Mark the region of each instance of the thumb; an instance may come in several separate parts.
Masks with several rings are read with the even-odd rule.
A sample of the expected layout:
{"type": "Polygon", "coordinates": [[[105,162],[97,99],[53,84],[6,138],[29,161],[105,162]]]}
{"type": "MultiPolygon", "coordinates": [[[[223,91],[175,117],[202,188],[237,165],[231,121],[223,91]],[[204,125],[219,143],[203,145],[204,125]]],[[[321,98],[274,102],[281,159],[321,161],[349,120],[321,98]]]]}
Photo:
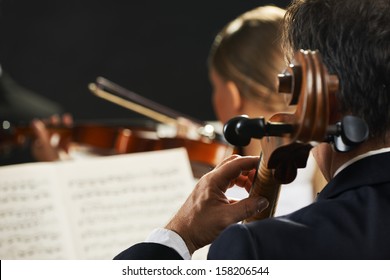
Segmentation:
{"type": "Polygon", "coordinates": [[[35,119],[34,119],[31,124],[33,131],[34,132],[37,139],[45,144],[50,144],[50,136],[44,124],[41,120],[35,119]]]}
{"type": "Polygon", "coordinates": [[[266,209],[269,205],[269,203],[267,199],[263,197],[249,197],[244,199],[236,203],[232,204],[230,208],[231,212],[231,217],[235,219],[235,223],[246,219],[253,216],[258,213],[261,212],[266,209]]]}
{"type": "Polygon", "coordinates": [[[58,154],[55,148],[52,147],[50,141],[50,137],[51,137],[44,124],[41,120],[33,120],[32,124],[32,128],[35,134],[36,138],[32,144],[31,149],[32,147],[32,153],[36,160],[41,161],[54,161],[59,159],[58,154]]]}

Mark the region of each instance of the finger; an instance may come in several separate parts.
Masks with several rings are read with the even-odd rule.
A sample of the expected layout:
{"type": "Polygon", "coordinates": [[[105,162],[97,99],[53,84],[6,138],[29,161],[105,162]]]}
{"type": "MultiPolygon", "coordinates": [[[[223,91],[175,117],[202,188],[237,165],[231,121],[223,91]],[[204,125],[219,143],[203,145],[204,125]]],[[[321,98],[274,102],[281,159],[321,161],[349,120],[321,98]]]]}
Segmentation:
{"type": "Polygon", "coordinates": [[[58,155],[56,150],[51,146],[51,137],[44,124],[41,120],[33,120],[31,124],[31,126],[35,134],[36,138],[36,139],[32,144],[32,153],[37,160],[40,161],[54,161],[58,159],[58,155]]]}
{"type": "Polygon", "coordinates": [[[67,113],[65,113],[64,115],[63,113],[62,120],[63,124],[66,126],[72,126],[73,124],[73,118],[71,114],[67,113]]]}
{"type": "Polygon", "coordinates": [[[263,211],[268,207],[269,203],[267,199],[263,197],[250,197],[243,199],[233,204],[231,204],[227,206],[228,210],[226,211],[230,216],[233,222],[238,222],[246,219],[253,216],[258,213],[263,211]]]}
{"type": "Polygon", "coordinates": [[[50,135],[46,128],[44,123],[40,120],[33,120],[31,124],[31,126],[35,135],[37,139],[44,144],[50,144],[50,135]]]}
{"type": "Polygon", "coordinates": [[[241,156],[237,154],[232,154],[234,155],[231,155],[228,157],[224,159],[219,163],[217,164],[215,168],[218,168],[223,165],[230,161],[235,159],[241,156]]]}
{"type": "Polygon", "coordinates": [[[257,174],[257,170],[255,169],[250,170],[252,171],[246,172],[245,171],[246,175],[241,175],[237,178],[234,181],[234,185],[243,188],[249,193],[249,192],[252,187],[255,176],[257,174]]]}
{"type": "Polygon", "coordinates": [[[225,192],[232,184],[232,181],[239,177],[243,172],[252,170],[256,168],[258,164],[259,157],[255,156],[246,156],[244,157],[238,157],[231,160],[220,166],[213,171],[208,174],[210,181],[214,183],[218,188],[225,192]]]}
{"type": "Polygon", "coordinates": [[[52,125],[56,125],[60,124],[60,117],[57,115],[52,115],[50,118],[50,124],[52,125]]]}

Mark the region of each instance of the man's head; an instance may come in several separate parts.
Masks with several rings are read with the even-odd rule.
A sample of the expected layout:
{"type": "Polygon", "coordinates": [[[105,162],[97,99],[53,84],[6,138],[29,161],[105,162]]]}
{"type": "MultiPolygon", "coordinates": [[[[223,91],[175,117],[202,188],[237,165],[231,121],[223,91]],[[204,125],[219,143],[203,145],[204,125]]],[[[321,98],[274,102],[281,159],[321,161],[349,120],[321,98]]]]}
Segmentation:
{"type": "Polygon", "coordinates": [[[338,96],[343,113],[361,117],[368,123],[371,137],[385,137],[390,128],[390,0],[294,0],[287,11],[285,22],[285,45],[290,54],[300,49],[318,50],[321,54],[324,63],[331,74],[336,74],[340,80],[340,89],[338,96]]]}

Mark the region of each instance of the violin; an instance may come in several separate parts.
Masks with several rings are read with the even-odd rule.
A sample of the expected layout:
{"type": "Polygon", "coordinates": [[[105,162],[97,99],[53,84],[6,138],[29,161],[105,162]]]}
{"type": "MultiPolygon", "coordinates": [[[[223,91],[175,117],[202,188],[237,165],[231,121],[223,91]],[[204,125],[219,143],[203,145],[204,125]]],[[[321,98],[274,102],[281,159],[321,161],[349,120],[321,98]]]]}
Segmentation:
{"type": "MultiPolygon", "coordinates": [[[[153,120],[153,122],[109,123],[98,121],[78,122],[71,126],[48,126],[47,128],[50,134],[56,134],[63,141],[87,147],[89,153],[101,155],[123,154],[128,153],[141,152],[183,147],[187,150],[194,177],[199,178],[218,164],[222,160],[236,151],[234,147],[225,141],[224,137],[216,132],[213,126],[180,113],[149,100],[114,83],[102,77],[98,77],[95,82],[89,85],[90,91],[99,97],[136,112],[141,114],[153,120]]],[[[28,126],[13,126],[9,124],[0,129],[0,154],[16,145],[23,145],[34,137],[32,129],[28,126]]]]}
{"type": "MultiPolygon", "coordinates": [[[[172,137],[168,135],[162,135],[161,131],[166,134],[164,127],[160,127],[157,123],[144,121],[136,122],[124,122],[108,123],[104,121],[80,121],[70,126],[59,125],[55,126],[51,125],[47,126],[48,133],[52,136],[58,137],[59,141],[69,144],[69,146],[90,154],[102,156],[120,154],[151,151],[183,147],[187,150],[193,173],[195,178],[199,178],[213,168],[223,159],[234,152],[234,147],[223,142],[191,139],[186,137],[172,137]]],[[[16,147],[20,147],[27,146],[35,137],[32,128],[26,125],[4,125],[0,132],[0,155],[5,155],[9,153],[16,147]]]]}
{"type": "MultiPolygon", "coordinates": [[[[74,143],[86,147],[95,154],[102,155],[116,154],[118,138],[125,127],[130,128],[134,131],[154,131],[156,126],[153,122],[121,121],[109,121],[106,120],[102,121],[79,121],[71,125],[47,125],[46,127],[50,135],[56,135],[61,142],[74,143]]],[[[3,121],[3,124],[0,130],[0,154],[19,146],[27,146],[35,136],[32,128],[28,125],[14,125],[7,121],[3,121]]]]}
{"type": "Polygon", "coordinates": [[[92,93],[99,97],[123,107],[143,115],[162,124],[163,130],[169,130],[168,126],[174,129],[173,133],[168,134],[161,131],[152,132],[133,131],[130,129],[122,129],[117,138],[116,145],[116,151],[119,153],[127,153],[136,151],[151,150],[156,150],[185,147],[188,153],[193,173],[195,178],[199,178],[213,168],[226,157],[236,152],[236,148],[226,142],[223,135],[218,134],[212,125],[201,121],[178,112],[172,109],[156,103],[116,84],[103,77],[98,77],[95,83],[89,84],[89,88],[92,93]]]}
{"type": "Polygon", "coordinates": [[[279,74],[279,93],[285,95],[288,106],[293,106],[293,113],[278,113],[274,115],[267,121],[262,117],[250,119],[244,116],[238,116],[228,121],[224,127],[224,134],[227,141],[234,145],[241,146],[248,145],[251,138],[260,139],[262,151],[256,177],[252,185],[249,196],[262,196],[268,199],[270,207],[243,222],[247,222],[272,217],[276,210],[281,184],[291,183],[297,175],[297,169],[306,167],[308,156],[315,143],[326,142],[330,143],[336,151],[345,152],[365,141],[368,137],[368,126],[362,119],[352,116],[345,116],[342,120],[335,97],[339,87],[339,81],[337,75],[330,75],[321,60],[321,56],[317,51],[303,50],[296,53],[292,62],[283,74],[279,74]]]}
{"type": "Polygon", "coordinates": [[[228,156],[234,153],[235,148],[222,142],[197,140],[184,137],[172,137],[158,136],[158,133],[152,132],[153,133],[141,131],[135,132],[129,129],[123,129],[117,139],[116,150],[119,154],[123,154],[131,152],[154,151],[182,147],[186,148],[191,165],[192,171],[195,178],[199,178],[217,165],[221,161],[228,156]]]}

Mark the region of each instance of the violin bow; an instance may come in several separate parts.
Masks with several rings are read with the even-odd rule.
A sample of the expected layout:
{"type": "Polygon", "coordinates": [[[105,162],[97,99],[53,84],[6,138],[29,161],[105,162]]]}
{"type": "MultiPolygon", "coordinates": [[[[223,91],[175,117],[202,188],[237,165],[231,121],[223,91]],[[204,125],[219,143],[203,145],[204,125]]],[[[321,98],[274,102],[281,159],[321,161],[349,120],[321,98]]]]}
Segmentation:
{"type": "Polygon", "coordinates": [[[188,120],[195,124],[202,126],[205,124],[201,121],[190,117],[157,103],[138,94],[122,87],[103,77],[98,77],[95,83],[90,83],[88,86],[89,90],[94,94],[99,97],[128,109],[165,124],[178,124],[178,118],[183,118],[188,120]]]}

